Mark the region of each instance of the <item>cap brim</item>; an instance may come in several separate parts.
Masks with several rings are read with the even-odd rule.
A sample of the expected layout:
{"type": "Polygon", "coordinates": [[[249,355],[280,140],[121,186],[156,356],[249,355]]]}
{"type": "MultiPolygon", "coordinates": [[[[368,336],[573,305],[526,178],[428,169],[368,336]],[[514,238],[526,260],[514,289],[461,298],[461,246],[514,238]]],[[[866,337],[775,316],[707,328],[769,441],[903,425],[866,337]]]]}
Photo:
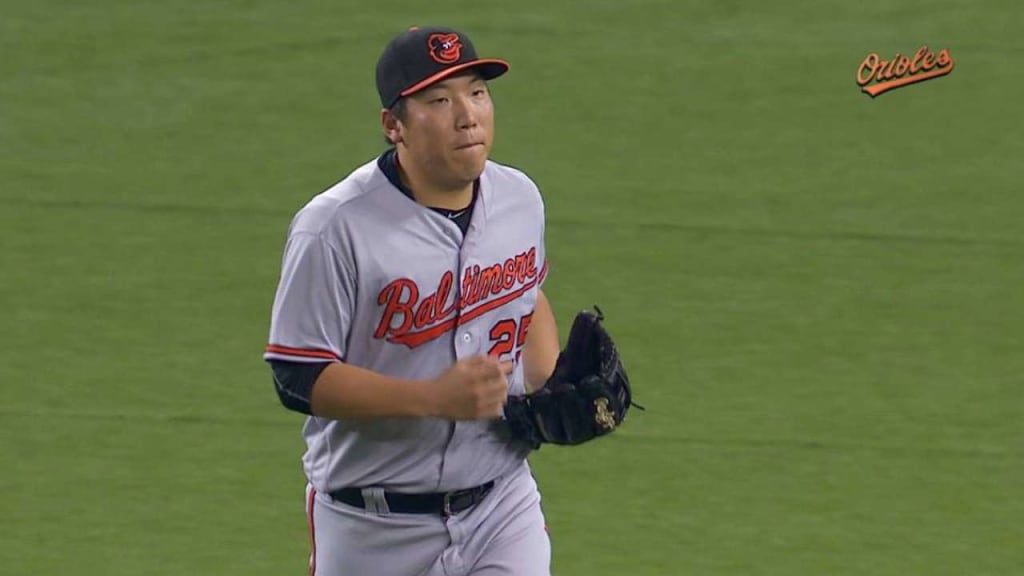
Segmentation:
{"type": "Polygon", "coordinates": [[[426,88],[431,85],[464,71],[472,69],[479,71],[484,80],[489,80],[499,77],[508,71],[509,67],[508,63],[499,59],[478,59],[450,67],[429,77],[406,89],[401,92],[400,96],[405,97],[413,94],[426,88]]]}

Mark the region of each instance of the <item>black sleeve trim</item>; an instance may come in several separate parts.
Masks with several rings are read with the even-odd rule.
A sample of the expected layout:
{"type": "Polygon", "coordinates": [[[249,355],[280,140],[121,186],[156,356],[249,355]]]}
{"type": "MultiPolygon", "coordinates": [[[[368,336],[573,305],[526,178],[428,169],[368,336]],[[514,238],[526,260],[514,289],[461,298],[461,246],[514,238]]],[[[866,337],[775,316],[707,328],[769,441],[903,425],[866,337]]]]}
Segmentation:
{"type": "Polygon", "coordinates": [[[312,416],[311,405],[311,394],[313,386],[320,374],[330,363],[326,362],[305,363],[273,359],[269,361],[276,390],[281,404],[288,409],[312,416]]]}

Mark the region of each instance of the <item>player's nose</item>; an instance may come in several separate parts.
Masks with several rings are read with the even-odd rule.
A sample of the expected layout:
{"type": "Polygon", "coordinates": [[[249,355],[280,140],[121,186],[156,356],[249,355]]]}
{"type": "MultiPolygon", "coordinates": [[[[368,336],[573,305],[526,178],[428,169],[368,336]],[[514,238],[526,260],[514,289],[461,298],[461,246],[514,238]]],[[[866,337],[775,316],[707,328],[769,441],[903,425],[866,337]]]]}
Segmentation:
{"type": "Polygon", "coordinates": [[[471,102],[465,97],[460,97],[455,99],[455,113],[456,127],[461,130],[475,128],[478,124],[477,114],[471,102]]]}

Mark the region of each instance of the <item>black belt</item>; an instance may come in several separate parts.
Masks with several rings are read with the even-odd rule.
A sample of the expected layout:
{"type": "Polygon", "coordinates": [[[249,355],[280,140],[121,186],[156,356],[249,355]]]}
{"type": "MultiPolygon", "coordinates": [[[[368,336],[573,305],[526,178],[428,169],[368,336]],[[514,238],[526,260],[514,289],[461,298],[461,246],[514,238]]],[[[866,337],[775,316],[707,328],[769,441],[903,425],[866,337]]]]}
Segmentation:
{"type": "MultiPolygon", "coordinates": [[[[444,493],[424,493],[416,494],[393,492],[384,492],[384,498],[387,503],[389,511],[393,513],[416,514],[437,514],[447,517],[472,507],[480,503],[494,486],[494,480],[472,488],[444,493]]],[[[330,497],[334,500],[348,505],[365,509],[366,503],[363,497],[361,488],[349,487],[329,493],[330,497]]]]}

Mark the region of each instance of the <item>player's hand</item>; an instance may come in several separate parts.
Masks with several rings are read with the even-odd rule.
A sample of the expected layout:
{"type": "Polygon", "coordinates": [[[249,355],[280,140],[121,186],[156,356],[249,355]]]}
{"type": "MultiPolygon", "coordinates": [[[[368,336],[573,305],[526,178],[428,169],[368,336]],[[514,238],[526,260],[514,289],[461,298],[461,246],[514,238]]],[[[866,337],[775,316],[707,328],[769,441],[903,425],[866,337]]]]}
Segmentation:
{"type": "Polygon", "coordinates": [[[434,381],[432,388],[439,403],[437,412],[439,416],[453,420],[491,419],[501,417],[507,396],[508,384],[507,378],[513,369],[513,363],[509,361],[501,362],[496,358],[481,355],[461,360],[434,381]]]}

